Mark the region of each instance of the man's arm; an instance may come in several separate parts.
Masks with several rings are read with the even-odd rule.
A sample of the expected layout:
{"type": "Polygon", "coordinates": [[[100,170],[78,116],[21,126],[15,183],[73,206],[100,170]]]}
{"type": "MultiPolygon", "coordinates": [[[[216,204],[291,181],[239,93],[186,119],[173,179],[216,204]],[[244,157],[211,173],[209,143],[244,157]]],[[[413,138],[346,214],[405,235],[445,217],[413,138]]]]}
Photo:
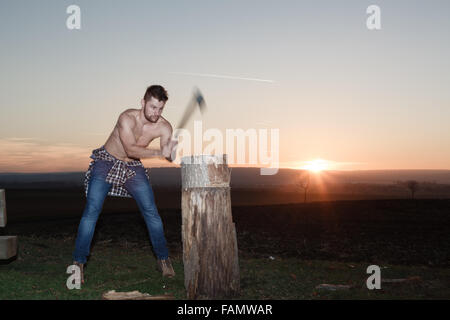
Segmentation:
{"type": "Polygon", "coordinates": [[[173,130],[171,125],[168,122],[167,126],[164,126],[160,139],[160,146],[162,154],[166,159],[167,160],[171,162],[176,159],[175,158],[175,154],[176,146],[178,142],[176,140],[172,140],[172,134],[173,130]]]}
{"type": "Polygon", "coordinates": [[[132,128],[134,124],[133,120],[126,114],[121,114],[118,121],[118,126],[119,136],[126,153],[129,158],[136,158],[134,159],[157,157],[163,156],[161,150],[147,149],[147,148],[136,145],[136,140],[132,128]]]}

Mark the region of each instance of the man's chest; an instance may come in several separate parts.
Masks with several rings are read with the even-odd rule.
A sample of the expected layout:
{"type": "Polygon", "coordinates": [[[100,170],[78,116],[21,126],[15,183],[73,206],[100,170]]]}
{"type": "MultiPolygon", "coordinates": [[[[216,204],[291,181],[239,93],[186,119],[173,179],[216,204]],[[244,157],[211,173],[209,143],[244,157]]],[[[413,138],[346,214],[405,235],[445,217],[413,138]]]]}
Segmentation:
{"type": "Polygon", "coordinates": [[[154,128],[143,126],[136,126],[133,128],[133,132],[136,140],[136,144],[140,146],[146,147],[147,146],[155,139],[160,137],[159,130],[156,129],[158,128],[154,128]]]}

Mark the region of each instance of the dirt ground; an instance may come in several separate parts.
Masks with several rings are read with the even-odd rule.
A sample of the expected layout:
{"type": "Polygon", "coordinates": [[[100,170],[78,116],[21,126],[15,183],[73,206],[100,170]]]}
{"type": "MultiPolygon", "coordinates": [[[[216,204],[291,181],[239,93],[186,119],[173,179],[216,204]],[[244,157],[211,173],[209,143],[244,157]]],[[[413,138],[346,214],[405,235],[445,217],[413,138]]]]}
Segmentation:
{"type": "MultiPolygon", "coordinates": [[[[411,264],[433,266],[450,266],[450,200],[421,199],[417,200],[399,199],[336,201],[254,206],[234,205],[232,210],[233,220],[236,226],[240,254],[251,257],[276,255],[309,259],[322,259],[338,261],[365,261],[377,263],[411,264]]],[[[49,191],[7,192],[8,224],[4,234],[27,235],[33,234],[40,237],[75,237],[77,228],[85,202],[80,191],[55,190],[49,191]]],[[[98,241],[148,243],[148,236],[144,222],[133,199],[107,197],[97,225],[93,245],[98,241]]],[[[181,209],[168,207],[158,203],[166,201],[156,190],[155,195],[164,226],[169,246],[174,253],[182,251],[181,226],[181,209]]]]}

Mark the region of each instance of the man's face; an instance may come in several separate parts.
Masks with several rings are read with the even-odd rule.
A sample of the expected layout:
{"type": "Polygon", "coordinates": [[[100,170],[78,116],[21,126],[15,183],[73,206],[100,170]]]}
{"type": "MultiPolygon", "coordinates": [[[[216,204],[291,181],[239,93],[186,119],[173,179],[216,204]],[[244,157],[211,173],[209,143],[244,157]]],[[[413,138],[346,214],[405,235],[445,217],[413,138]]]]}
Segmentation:
{"type": "Polygon", "coordinates": [[[159,119],[162,113],[165,103],[165,102],[157,100],[156,98],[152,97],[151,97],[149,101],[145,104],[144,111],[145,118],[149,121],[153,123],[156,123],[159,119]]]}

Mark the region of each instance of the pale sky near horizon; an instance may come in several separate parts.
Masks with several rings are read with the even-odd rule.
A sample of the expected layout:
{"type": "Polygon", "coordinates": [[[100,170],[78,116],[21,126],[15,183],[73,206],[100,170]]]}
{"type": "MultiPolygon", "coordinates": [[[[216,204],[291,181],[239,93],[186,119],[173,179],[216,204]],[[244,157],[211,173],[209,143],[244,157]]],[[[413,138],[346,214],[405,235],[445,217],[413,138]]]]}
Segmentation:
{"type": "MultiPolygon", "coordinates": [[[[209,108],[203,116],[196,112],[187,129],[193,130],[193,121],[202,119],[204,129],[217,128],[225,134],[225,129],[279,129],[279,167],[300,167],[309,161],[320,158],[329,162],[331,169],[344,170],[375,169],[450,169],[450,34],[450,1],[382,1],[378,0],[318,1],[130,1],[0,0],[0,108],[0,172],[86,171],[91,151],[106,141],[120,113],[127,108],[140,108],[140,100],[149,84],[162,84],[168,91],[170,97],[163,114],[176,127],[195,86],[201,88],[209,108]],[[68,30],[66,8],[73,3],[81,8],[81,30],[68,30]],[[374,4],[381,8],[381,30],[367,30],[367,7],[374,4]]],[[[161,166],[165,162],[148,160],[143,161],[146,166],[161,166]]]]}

